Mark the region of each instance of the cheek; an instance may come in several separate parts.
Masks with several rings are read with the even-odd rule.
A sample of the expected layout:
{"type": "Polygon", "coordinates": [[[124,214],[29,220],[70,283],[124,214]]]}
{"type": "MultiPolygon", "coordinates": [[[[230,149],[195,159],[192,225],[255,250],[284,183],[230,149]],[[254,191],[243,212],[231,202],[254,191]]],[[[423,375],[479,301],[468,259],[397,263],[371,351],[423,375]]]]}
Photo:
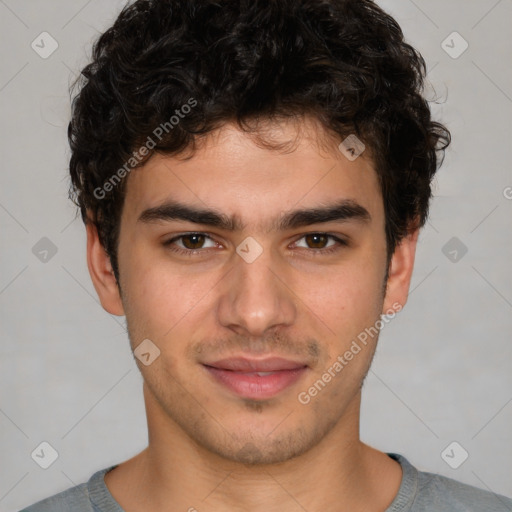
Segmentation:
{"type": "Polygon", "coordinates": [[[360,387],[362,379],[367,372],[373,356],[378,333],[375,327],[380,317],[382,298],[382,270],[377,272],[375,262],[372,267],[368,264],[355,265],[342,269],[322,278],[324,293],[311,294],[306,301],[312,312],[309,319],[321,328],[317,335],[322,342],[326,357],[322,359],[313,372],[310,380],[303,389],[320,410],[331,408],[333,416],[338,414],[341,407],[351,399],[360,387]],[[323,320],[320,324],[317,320],[318,316],[323,320]],[[337,408],[331,405],[338,404],[337,408]]]}
{"type": "Polygon", "coordinates": [[[127,278],[123,283],[125,293],[126,311],[138,336],[152,337],[163,342],[173,337],[176,327],[196,322],[198,315],[204,315],[204,310],[210,299],[207,294],[219,280],[219,276],[208,273],[193,272],[192,266],[188,267],[174,265],[164,257],[160,256],[156,258],[142,251],[133,251],[126,263],[126,274],[127,278]]]}
{"type": "Polygon", "coordinates": [[[361,257],[359,261],[355,261],[343,267],[328,269],[320,275],[310,276],[301,276],[297,278],[297,295],[303,299],[312,316],[323,320],[324,326],[330,328],[326,332],[334,331],[339,339],[355,335],[370,323],[374,323],[380,314],[383,295],[383,282],[384,276],[382,268],[374,261],[361,257]]]}

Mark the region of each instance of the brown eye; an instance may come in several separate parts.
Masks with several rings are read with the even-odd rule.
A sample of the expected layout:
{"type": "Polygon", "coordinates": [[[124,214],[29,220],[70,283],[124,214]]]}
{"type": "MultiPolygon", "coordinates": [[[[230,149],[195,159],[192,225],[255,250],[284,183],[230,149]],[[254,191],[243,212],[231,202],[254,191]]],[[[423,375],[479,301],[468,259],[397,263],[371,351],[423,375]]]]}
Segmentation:
{"type": "Polygon", "coordinates": [[[190,234],[188,235],[183,235],[181,238],[183,246],[188,249],[192,250],[201,249],[205,241],[205,235],[201,234],[190,234]]]}
{"type": "Polygon", "coordinates": [[[327,233],[323,233],[309,233],[304,235],[295,242],[295,246],[301,249],[306,249],[312,255],[325,255],[332,254],[340,250],[349,245],[347,241],[331,234],[327,233]]]}
{"type": "Polygon", "coordinates": [[[198,255],[210,249],[218,247],[218,243],[205,233],[195,233],[186,233],[175,237],[163,243],[163,246],[178,254],[189,256],[198,255]]]}
{"type": "Polygon", "coordinates": [[[314,234],[309,234],[304,237],[307,243],[310,248],[319,249],[324,249],[330,237],[327,235],[319,233],[314,234]]]}

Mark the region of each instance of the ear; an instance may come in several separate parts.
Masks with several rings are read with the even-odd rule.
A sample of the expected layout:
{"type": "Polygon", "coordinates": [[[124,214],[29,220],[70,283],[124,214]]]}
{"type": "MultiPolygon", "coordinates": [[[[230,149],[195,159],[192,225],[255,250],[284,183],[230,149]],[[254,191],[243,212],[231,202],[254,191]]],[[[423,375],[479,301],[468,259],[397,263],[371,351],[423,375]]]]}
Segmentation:
{"type": "Polygon", "coordinates": [[[109,257],[99,239],[96,226],[91,222],[87,222],[86,226],[87,238],[87,262],[90,275],[95,288],[103,308],[109,313],[114,315],[123,316],[124,311],[118,285],[116,281],[109,257]]]}
{"type": "Polygon", "coordinates": [[[410,283],[413,270],[417,243],[419,232],[418,228],[405,237],[404,237],[396,248],[390,261],[388,277],[384,301],[382,315],[391,310],[398,311],[406,304],[409,292],[410,283]]]}

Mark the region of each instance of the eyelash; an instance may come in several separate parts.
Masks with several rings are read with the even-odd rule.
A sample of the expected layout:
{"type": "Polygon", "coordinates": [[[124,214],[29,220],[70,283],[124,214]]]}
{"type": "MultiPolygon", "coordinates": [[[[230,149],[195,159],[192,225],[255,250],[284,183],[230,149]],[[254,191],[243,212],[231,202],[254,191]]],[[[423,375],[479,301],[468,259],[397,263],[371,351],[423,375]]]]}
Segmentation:
{"type": "MultiPolygon", "coordinates": [[[[319,232],[312,232],[303,235],[294,242],[295,243],[309,235],[318,235],[325,236],[337,242],[338,244],[325,249],[305,249],[311,251],[311,255],[317,256],[318,255],[330,255],[349,245],[346,241],[336,236],[329,233],[319,232]]],[[[189,232],[175,237],[163,243],[163,245],[171,251],[184,256],[191,257],[197,254],[205,251],[208,249],[198,249],[194,250],[178,248],[172,245],[176,241],[189,236],[199,235],[204,236],[212,240],[214,239],[206,233],[200,232],[189,232]]]]}

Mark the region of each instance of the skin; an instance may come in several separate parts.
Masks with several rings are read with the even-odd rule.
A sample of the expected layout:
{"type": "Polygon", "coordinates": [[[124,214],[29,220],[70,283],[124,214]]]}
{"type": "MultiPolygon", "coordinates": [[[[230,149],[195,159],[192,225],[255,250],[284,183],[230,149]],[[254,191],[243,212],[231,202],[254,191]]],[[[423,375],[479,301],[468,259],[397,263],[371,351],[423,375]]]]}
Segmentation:
{"type": "Polygon", "coordinates": [[[127,512],[219,511],[384,511],[397,495],[402,475],[399,463],[359,440],[361,387],[371,362],[378,336],[374,337],[308,404],[299,403],[298,394],[309,389],[365,329],[374,325],[383,313],[406,302],[412,272],[418,233],[416,229],[397,246],[390,263],[387,287],[385,281],[387,266],[383,200],[369,152],[350,162],[338,149],[339,140],[327,134],[313,119],[267,123],[259,133],[267,141],[288,143],[285,151],[265,148],[258,139],[228,123],[202,140],[191,158],[156,155],[129,176],[120,227],[119,250],[120,293],[107,256],[91,223],[87,226],[89,271],[103,307],[111,314],[126,315],[132,350],[149,338],[161,353],[148,367],[135,358],[142,375],[149,436],[148,448],[104,476],[111,494],[127,512]],[[200,363],[242,354],[255,357],[274,356],[303,361],[309,368],[298,382],[268,400],[250,400],[236,395],[215,381],[200,363]],[[291,210],[317,207],[347,198],[366,208],[372,218],[367,221],[356,218],[314,224],[282,231],[273,229],[272,221],[291,210]],[[170,200],[239,217],[244,227],[237,232],[180,220],[139,221],[142,212],[170,200]],[[250,235],[264,251],[254,262],[248,264],[235,250],[250,235]],[[165,241],[190,232],[207,233],[206,239],[181,239],[165,247],[165,241]],[[305,236],[326,232],[349,242],[340,246],[332,239],[305,236]],[[193,256],[178,255],[171,247],[184,250],[197,249],[193,256]],[[331,254],[321,252],[334,246],[339,248],[331,254]]]}

